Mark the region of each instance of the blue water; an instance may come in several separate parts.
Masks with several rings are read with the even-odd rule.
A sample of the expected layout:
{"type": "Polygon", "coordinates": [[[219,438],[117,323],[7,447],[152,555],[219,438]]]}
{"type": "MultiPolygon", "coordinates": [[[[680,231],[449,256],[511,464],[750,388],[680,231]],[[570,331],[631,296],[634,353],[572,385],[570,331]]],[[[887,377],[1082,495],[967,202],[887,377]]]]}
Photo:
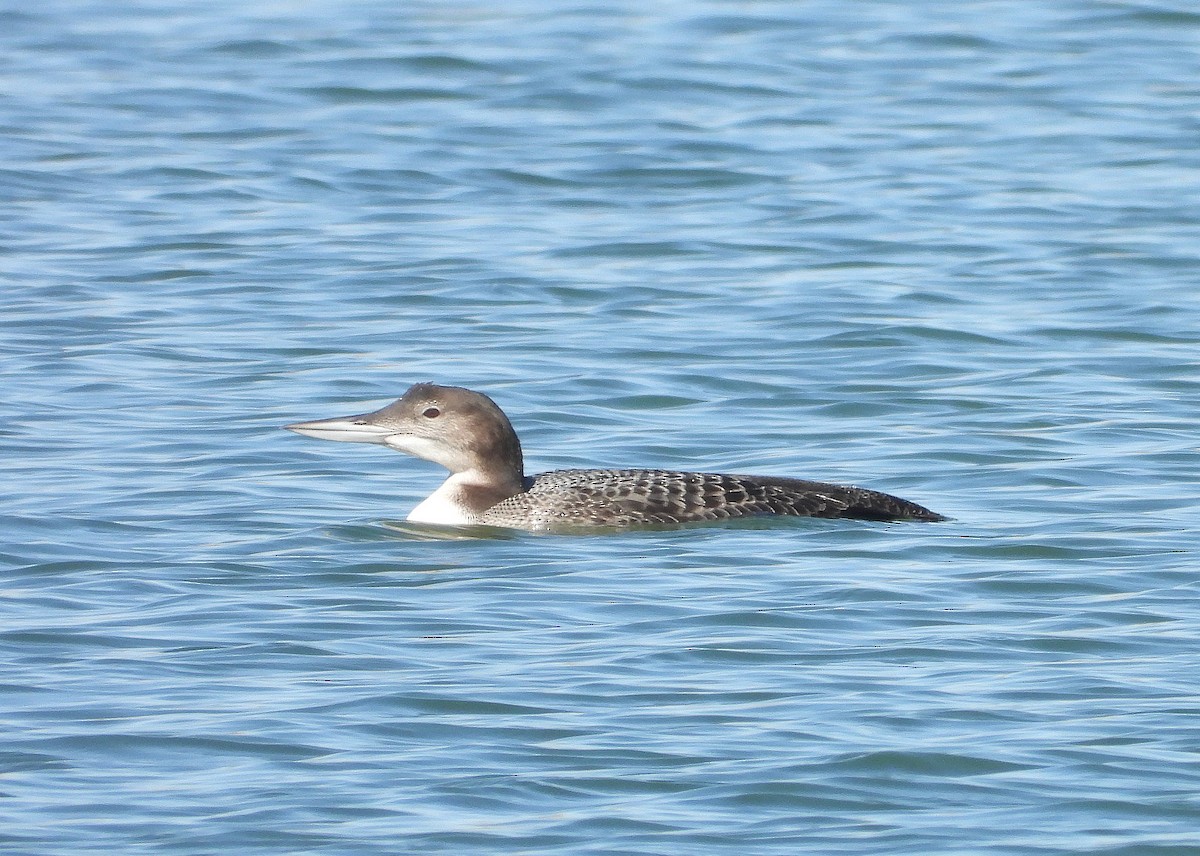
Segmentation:
{"type": "Polygon", "coordinates": [[[268,3],[51,1],[5,4],[0,15],[0,372],[0,847],[5,853],[304,854],[1192,854],[1200,852],[1200,439],[1200,13],[1168,0],[1081,2],[268,3]],[[778,474],[856,483],[905,496],[956,518],[940,526],[809,520],[598,537],[436,538],[401,521],[442,478],[436,466],[382,450],[304,440],[279,425],[378,407],[421,379],[471,386],[496,398],[522,433],[530,472],[565,466],[659,466],[778,474]]]}

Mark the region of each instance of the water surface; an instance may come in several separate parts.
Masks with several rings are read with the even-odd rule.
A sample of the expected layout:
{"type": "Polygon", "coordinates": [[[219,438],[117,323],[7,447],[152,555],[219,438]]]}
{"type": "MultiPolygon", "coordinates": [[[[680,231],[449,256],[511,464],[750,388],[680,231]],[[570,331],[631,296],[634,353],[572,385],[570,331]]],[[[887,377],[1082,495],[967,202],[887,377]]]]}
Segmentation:
{"type": "Polygon", "coordinates": [[[5,852],[659,854],[665,853],[1194,854],[1200,832],[1200,613],[1196,579],[1200,321],[1197,122],[1199,14],[1171,3],[579,3],[115,4],[54,1],[0,12],[3,96],[0,462],[2,527],[0,815],[5,852]],[[562,466],[655,466],[770,473],[856,483],[915,499],[955,519],[936,526],[810,520],[597,537],[436,538],[401,521],[442,477],[435,466],[373,448],[315,443],[278,430],[284,423],[375,408],[421,379],[481,388],[505,407],[522,435],[530,472],[562,466]]]}

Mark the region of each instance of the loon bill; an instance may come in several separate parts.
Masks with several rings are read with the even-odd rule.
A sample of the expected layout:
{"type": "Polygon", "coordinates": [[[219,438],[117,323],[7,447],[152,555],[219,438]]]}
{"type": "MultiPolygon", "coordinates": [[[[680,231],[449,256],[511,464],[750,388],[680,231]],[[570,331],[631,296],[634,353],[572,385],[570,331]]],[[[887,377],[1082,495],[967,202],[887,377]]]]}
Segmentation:
{"type": "Polygon", "coordinates": [[[463,388],[421,383],[412,386],[399,400],[379,410],[361,415],[297,423],[285,427],[301,435],[331,440],[379,444],[443,465],[452,475],[409,514],[408,521],[441,525],[487,525],[528,530],[548,530],[584,527],[630,527],[712,521],[772,515],[888,521],[941,521],[947,518],[911,501],[863,488],[766,475],[731,475],[649,469],[569,469],[525,477],[520,440],[503,411],[486,395],[463,388]]]}

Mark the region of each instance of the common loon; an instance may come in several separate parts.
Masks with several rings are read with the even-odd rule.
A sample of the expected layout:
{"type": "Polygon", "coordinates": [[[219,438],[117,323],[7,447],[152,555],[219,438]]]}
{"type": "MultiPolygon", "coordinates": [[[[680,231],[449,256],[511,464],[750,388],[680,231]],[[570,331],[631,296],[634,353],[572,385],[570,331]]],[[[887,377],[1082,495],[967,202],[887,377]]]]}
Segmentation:
{"type": "Polygon", "coordinates": [[[507,416],[488,396],[465,388],[421,383],[412,386],[399,400],[377,411],[360,415],[297,423],[284,427],[302,435],[331,440],[379,444],[443,465],[452,475],[408,515],[409,522],[445,525],[486,525],[540,531],[586,527],[632,527],[778,515],[882,521],[908,520],[941,521],[947,518],[902,498],[862,488],[773,476],[712,474],[651,469],[567,469],[525,477],[520,442],[507,416]]]}

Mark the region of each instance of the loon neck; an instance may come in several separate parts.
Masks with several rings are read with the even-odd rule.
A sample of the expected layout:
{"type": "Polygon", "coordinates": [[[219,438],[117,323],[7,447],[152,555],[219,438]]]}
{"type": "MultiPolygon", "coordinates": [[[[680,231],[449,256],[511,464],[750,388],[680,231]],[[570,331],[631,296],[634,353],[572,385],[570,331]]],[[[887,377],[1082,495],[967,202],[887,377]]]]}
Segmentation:
{"type": "Polygon", "coordinates": [[[472,469],[454,473],[433,493],[412,510],[407,519],[412,522],[445,525],[467,525],[475,522],[491,507],[524,490],[524,479],[518,475],[515,479],[495,478],[480,470],[472,469]]]}

